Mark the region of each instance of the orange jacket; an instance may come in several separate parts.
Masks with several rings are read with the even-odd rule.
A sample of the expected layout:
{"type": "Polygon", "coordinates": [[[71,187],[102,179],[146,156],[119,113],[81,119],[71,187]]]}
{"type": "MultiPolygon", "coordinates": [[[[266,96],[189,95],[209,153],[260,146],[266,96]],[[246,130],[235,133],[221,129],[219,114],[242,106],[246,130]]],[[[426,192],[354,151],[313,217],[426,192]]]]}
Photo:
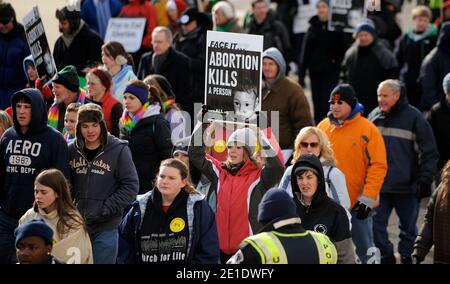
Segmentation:
{"type": "Polygon", "coordinates": [[[379,194],[387,172],[387,164],[385,144],[382,136],[376,126],[358,113],[351,119],[345,120],[342,125],[338,125],[331,123],[329,117],[322,120],[317,127],[326,133],[329,139],[337,161],[337,166],[345,175],[347,188],[351,202],[352,208],[358,200],[371,207],[377,206],[379,194]]]}

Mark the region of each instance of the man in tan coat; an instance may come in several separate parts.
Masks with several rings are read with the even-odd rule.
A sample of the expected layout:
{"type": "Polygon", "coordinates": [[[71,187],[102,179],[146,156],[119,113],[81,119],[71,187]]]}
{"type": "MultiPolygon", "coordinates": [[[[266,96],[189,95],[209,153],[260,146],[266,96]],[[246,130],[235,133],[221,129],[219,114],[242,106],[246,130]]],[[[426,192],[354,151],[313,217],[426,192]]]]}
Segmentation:
{"type": "Polygon", "coordinates": [[[309,105],[303,89],[299,84],[290,79],[285,76],[286,64],[282,54],[278,49],[272,47],[264,51],[263,56],[263,78],[264,82],[262,94],[262,110],[267,111],[268,119],[268,126],[272,127],[272,131],[279,134],[279,143],[282,150],[285,161],[287,161],[292,154],[294,141],[298,133],[303,127],[313,125],[311,113],[309,105]],[[276,111],[278,112],[279,122],[277,126],[273,114],[270,113],[276,111]]]}

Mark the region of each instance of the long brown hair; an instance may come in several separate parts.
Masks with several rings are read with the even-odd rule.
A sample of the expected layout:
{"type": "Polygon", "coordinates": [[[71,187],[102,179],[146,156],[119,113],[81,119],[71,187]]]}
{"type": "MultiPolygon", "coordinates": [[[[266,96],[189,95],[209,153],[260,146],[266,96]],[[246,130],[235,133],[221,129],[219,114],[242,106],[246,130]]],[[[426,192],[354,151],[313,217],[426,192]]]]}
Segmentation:
{"type": "MultiPolygon", "coordinates": [[[[188,178],[189,176],[189,170],[186,164],[181,161],[177,159],[172,158],[168,158],[170,159],[163,160],[160,165],[160,169],[164,166],[174,168],[178,170],[181,176],[182,181],[183,180],[187,179],[187,183],[186,186],[182,189],[185,191],[189,194],[197,192],[194,186],[190,183],[188,178]]],[[[159,172],[156,178],[157,179],[159,175],[159,172]]],[[[156,182],[155,180],[155,184],[157,184],[156,182]]]]}
{"type": "MultiPolygon", "coordinates": [[[[61,240],[72,229],[76,230],[77,229],[84,226],[84,221],[81,215],[77,209],[73,204],[69,189],[69,186],[62,172],[56,169],[49,169],[41,172],[35,179],[35,184],[39,183],[40,184],[51,188],[58,196],[55,200],[57,213],[59,218],[57,224],[57,234],[61,240]]],[[[33,211],[38,212],[38,205],[35,200],[33,207],[33,211]]]]}
{"type": "Polygon", "coordinates": [[[441,209],[447,208],[448,206],[448,201],[449,197],[448,197],[450,189],[450,160],[448,160],[442,171],[441,180],[441,182],[439,186],[441,191],[441,199],[440,205],[441,209]]]}

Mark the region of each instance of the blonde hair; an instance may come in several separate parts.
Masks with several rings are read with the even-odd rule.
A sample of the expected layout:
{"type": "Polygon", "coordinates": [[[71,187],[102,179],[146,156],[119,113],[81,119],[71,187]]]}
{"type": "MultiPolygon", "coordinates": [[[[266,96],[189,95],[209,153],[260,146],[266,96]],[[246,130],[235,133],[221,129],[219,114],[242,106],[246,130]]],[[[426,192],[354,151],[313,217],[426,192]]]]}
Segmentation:
{"type": "Polygon", "coordinates": [[[334,165],[336,164],[336,160],[334,156],[334,153],[332,149],[329,141],[326,135],[323,131],[316,127],[309,126],[301,129],[296,138],[294,144],[294,151],[293,155],[292,164],[295,164],[299,157],[303,154],[301,150],[301,142],[306,138],[312,135],[314,135],[318,138],[319,142],[320,152],[319,158],[320,158],[328,162],[330,162],[334,165]]]}
{"type": "Polygon", "coordinates": [[[4,129],[5,130],[12,126],[12,122],[10,117],[8,113],[6,111],[2,110],[0,110],[0,127],[4,129]]]}
{"type": "Polygon", "coordinates": [[[412,19],[414,19],[418,17],[426,17],[431,20],[432,16],[432,13],[430,9],[426,6],[422,5],[418,5],[411,11],[412,19]]]}
{"type": "Polygon", "coordinates": [[[440,190],[442,191],[441,196],[440,208],[443,209],[448,207],[448,196],[450,189],[450,160],[448,160],[442,171],[441,178],[441,182],[439,186],[440,190]]]}

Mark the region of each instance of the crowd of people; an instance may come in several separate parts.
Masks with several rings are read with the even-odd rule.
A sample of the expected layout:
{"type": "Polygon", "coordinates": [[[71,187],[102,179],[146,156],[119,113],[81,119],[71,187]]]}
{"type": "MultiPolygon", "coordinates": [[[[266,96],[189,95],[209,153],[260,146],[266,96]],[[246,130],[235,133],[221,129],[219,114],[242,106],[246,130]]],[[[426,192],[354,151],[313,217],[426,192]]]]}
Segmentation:
{"type": "Polygon", "coordinates": [[[450,0],[440,6],[418,5],[411,11],[412,27],[403,32],[395,21],[404,1],[381,0],[381,11],[372,11],[354,27],[353,35],[339,29],[330,30],[330,4],[328,0],[317,0],[313,2],[253,0],[244,19],[239,19],[231,1],[137,0],[82,0],[78,10],[69,5],[55,10],[61,35],[54,44],[53,52],[56,74],[50,79],[40,76],[26,39],[24,28],[18,21],[13,5],[0,1],[0,263],[99,264],[175,263],[180,264],[260,264],[287,263],[354,264],[396,263],[398,259],[387,230],[392,210],[396,210],[400,232],[398,250],[400,263],[422,263],[434,244],[434,263],[450,263],[450,130],[450,0]],[[193,105],[205,103],[206,34],[207,30],[263,35],[261,97],[251,84],[239,86],[232,92],[235,115],[242,123],[210,118],[206,105],[198,112],[193,105]],[[144,17],[146,21],[141,47],[131,54],[119,41],[104,42],[108,21],[111,17],[144,17]],[[417,224],[421,199],[429,197],[429,203],[422,228],[418,231],[417,224]],[[305,96],[305,78],[309,78],[313,108],[305,96]],[[260,106],[267,116],[249,111],[260,106]]]}

